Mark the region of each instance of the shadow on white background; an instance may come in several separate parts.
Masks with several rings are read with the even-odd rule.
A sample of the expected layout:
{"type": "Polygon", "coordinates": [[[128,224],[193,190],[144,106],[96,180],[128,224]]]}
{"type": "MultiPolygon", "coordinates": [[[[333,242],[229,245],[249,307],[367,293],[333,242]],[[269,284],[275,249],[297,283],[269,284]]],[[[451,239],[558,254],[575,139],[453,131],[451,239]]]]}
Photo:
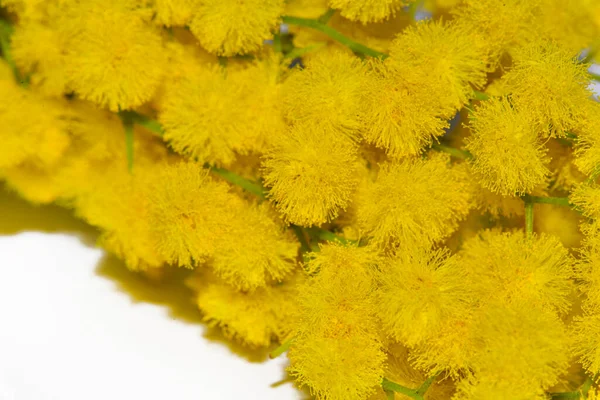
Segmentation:
{"type": "Polygon", "coordinates": [[[222,341],[207,340],[205,326],[198,323],[200,317],[187,293],[161,293],[161,286],[142,281],[101,251],[85,243],[94,239],[93,231],[55,207],[33,208],[3,193],[0,197],[1,222],[0,235],[0,400],[121,400],[280,399],[298,399],[302,396],[288,383],[273,385],[285,378],[286,356],[260,363],[247,361],[264,358],[264,354],[235,355],[222,341]],[[23,229],[36,230],[36,219],[48,217],[50,228],[42,231],[61,231],[61,223],[56,216],[68,230],[79,230],[81,235],[54,233],[31,232],[15,233],[23,229]],[[178,310],[160,305],[185,302],[178,310]]]}

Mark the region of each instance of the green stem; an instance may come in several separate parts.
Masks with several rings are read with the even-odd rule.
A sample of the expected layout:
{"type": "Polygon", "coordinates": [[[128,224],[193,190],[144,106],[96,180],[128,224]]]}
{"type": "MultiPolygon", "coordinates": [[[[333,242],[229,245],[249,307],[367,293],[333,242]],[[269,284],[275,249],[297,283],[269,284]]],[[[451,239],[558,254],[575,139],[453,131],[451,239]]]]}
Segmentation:
{"type": "Polygon", "coordinates": [[[550,394],[550,399],[553,400],[565,400],[580,399],[581,397],[580,392],[564,392],[562,393],[556,393],[550,394]]]}
{"type": "Polygon", "coordinates": [[[394,400],[395,398],[395,392],[391,390],[384,390],[384,391],[386,395],[386,399],[389,400],[394,400]]]}
{"type": "MultiPolygon", "coordinates": [[[[215,167],[205,164],[204,167],[234,185],[236,185],[262,199],[265,199],[265,190],[261,185],[240,176],[226,169],[215,167]]],[[[119,113],[126,127],[126,135],[127,133],[127,126],[134,123],[139,125],[158,135],[162,136],[164,132],[160,123],[157,121],[134,111],[124,111],[119,113]]],[[[129,160],[131,150],[131,160],[133,160],[133,146],[130,150],[128,143],[128,158],[129,160]]],[[[129,134],[125,136],[129,139],[129,134]]]]}
{"type": "Polygon", "coordinates": [[[575,134],[571,132],[567,131],[564,132],[566,138],[573,140],[577,140],[578,138],[579,137],[575,134]]]}
{"type": "Polygon", "coordinates": [[[490,97],[491,96],[483,92],[475,90],[474,91],[474,98],[475,100],[484,101],[489,99],[490,97]]]}
{"type": "Polygon", "coordinates": [[[270,387],[272,388],[276,388],[281,386],[287,383],[293,383],[294,381],[294,379],[292,377],[288,376],[278,381],[271,384],[270,387]]]}
{"type": "Polygon", "coordinates": [[[13,72],[14,77],[21,86],[28,87],[28,79],[24,79],[21,75],[12,56],[11,47],[11,37],[13,33],[13,27],[11,23],[3,19],[0,19],[0,49],[2,56],[13,72]]]}
{"type": "Polygon", "coordinates": [[[582,394],[584,399],[588,399],[588,394],[590,390],[593,383],[597,380],[600,375],[600,373],[596,373],[593,377],[589,376],[586,379],[582,385],[580,389],[580,391],[582,394]]]}
{"type": "MultiPolygon", "coordinates": [[[[558,205],[559,206],[571,207],[568,197],[550,197],[532,196],[527,194],[521,197],[524,202],[533,204],[534,203],[558,205]]],[[[435,143],[431,146],[434,150],[447,153],[454,157],[459,158],[465,160],[473,159],[474,158],[471,153],[465,150],[457,149],[453,147],[447,146],[440,144],[435,143]]],[[[596,176],[594,173],[590,179],[593,180],[596,176]]],[[[566,133],[569,137],[574,135],[568,132],[566,133]]],[[[600,169],[598,171],[600,174],[600,169]]]]}
{"type": "Polygon", "coordinates": [[[12,25],[8,22],[0,18],[0,50],[2,51],[2,55],[6,62],[14,69],[16,68],[10,52],[10,42],[13,31],[12,25]]]}
{"type": "Polygon", "coordinates": [[[312,236],[320,240],[325,241],[337,241],[345,245],[352,244],[356,244],[358,241],[351,240],[335,234],[329,231],[316,227],[311,227],[309,228],[305,228],[308,233],[312,236]]]}
{"type": "Polygon", "coordinates": [[[537,196],[525,195],[521,198],[526,202],[536,203],[543,204],[549,204],[568,207],[571,207],[568,197],[545,197],[537,196]]]}
{"type": "Polygon", "coordinates": [[[124,129],[125,134],[126,154],[128,169],[131,174],[133,172],[134,156],[134,121],[130,113],[126,112],[119,112],[119,117],[121,118],[124,129]]]}
{"type": "Polygon", "coordinates": [[[160,123],[153,119],[137,112],[129,110],[120,112],[120,115],[125,118],[127,118],[134,123],[143,127],[159,136],[163,136],[164,132],[160,123]]]}
{"type": "Polygon", "coordinates": [[[336,30],[327,25],[322,23],[317,20],[290,16],[283,16],[282,21],[287,24],[308,27],[319,31],[325,34],[331,38],[346,46],[356,53],[357,53],[376,58],[384,59],[388,57],[388,55],[377,51],[357,42],[345,36],[336,30]]]}
{"type": "Polygon", "coordinates": [[[600,74],[594,73],[588,71],[588,73],[592,80],[600,81],[600,74]]]}
{"type": "Polygon", "coordinates": [[[381,384],[382,388],[386,391],[391,391],[402,394],[416,400],[423,400],[423,396],[415,391],[417,390],[411,389],[391,381],[384,377],[381,384]]]}
{"type": "Polygon", "coordinates": [[[581,398],[586,399],[589,391],[594,381],[598,378],[599,374],[597,374],[593,377],[588,376],[582,385],[579,390],[571,392],[553,393],[549,393],[550,399],[555,400],[562,400],[579,399],[581,398]]]}
{"type": "Polygon", "coordinates": [[[436,373],[423,382],[423,383],[416,391],[419,395],[424,396],[427,391],[440,374],[436,373]]]}
{"type": "Polygon", "coordinates": [[[288,350],[292,344],[294,340],[294,338],[290,338],[279,346],[279,347],[272,351],[269,355],[270,358],[273,359],[278,357],[288,350]]]}
{"type": "Polygon", "coordinates": [[[336,10],[332,8],[329,9],[317,19],[318,22],[323,24],[327,24],[331,18],[334,14],[336,10]]]}
{"type": "Polygon", "coordinates": [[[240,187],[248,192],[253,194],[257,196],[262,199],[266,198],[264,189],[261,185],[251,181],[236,174],[226,169],[216,167],[205,164],[205,168],[209,169],[209,170],[232,184],[240,187]]]}
{"type": "Polygon", "coordinates": [[[138,113],[134,113],[133,121],[137,124],[145,128],[151,132],[161,136],[164,134],[161,124],[157,121],[138,113]]]}
{"type": "Polygon", "coordinates": [[[327,43],[316,43],[303,48],[295,48],[290,52],[285,55],[284,58],[288,58],[293,59],[301,57],[306,54],[310,52],[315,51],[327,45],[325,44],[327,43]]]}
{"type": "Polygon", "coordinates": [[[301,251],[303,254],[311,251],[311,247],[307,239],[306,234],[306,233],[302,227],[295,225],[291,225],[291,227],[300,243],[301,247],[301,251]]]}
{"type": "Polygon", "coordinates": [[[525,220],[526,234],[526,238],[529,239],[533,236],[533,232],[534,212],[534,207],[533,209],[534,204],[533,202],[526,200],[525,201],[525,220]]]}
{"type": "Polygon", "coordinates": [[[128,167],[129,172],[133,174],[134,154],[134,128],[133,124],[127,124],[125,127],[126,147],[128,167]]]}
{"type": "Polygon", "coordinates": [[[457,149],[453,147],[443,145],[436,143],[432,144],[432,149],[433,149],[440,152],[444,152],[450,154],[451,156],[465,160],[473,159],[473,157],[471,153],[465,150],[457,149]]]}
{"type": "Polygon", "coordinates": [[[278,53],[282,53],[282,47],[281,34],[278,32],[274,34],[273,39],[273,45],[274,51],[278,53]]]}
{"type": "Polygon", "coordinates": [[[568,147],[573,147],[573,141],[569,139],[565,138],[561,138],[559,137],[555,139],[562,145],[568,147]]]}

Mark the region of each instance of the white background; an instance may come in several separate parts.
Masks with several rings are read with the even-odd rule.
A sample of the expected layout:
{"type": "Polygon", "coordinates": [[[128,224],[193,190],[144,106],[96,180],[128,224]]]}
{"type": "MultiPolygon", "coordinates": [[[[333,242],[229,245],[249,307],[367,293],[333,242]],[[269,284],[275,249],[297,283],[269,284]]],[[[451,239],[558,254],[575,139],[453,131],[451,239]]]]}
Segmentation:
{"type": "Polygon", "coordinates": [[[125,270],[124,266],[94,247],[95,233],[64,210],[54,207],[35,208],[4,193],[0,186],[0,400],[129,400],[280,399],[297,399],[301,397],[289,382],[273,385],[285,378],[286,357],[256,362],[264,354],[236,355],[221,338],[198,322],[199,316],[188,293],[166,289],[125,270]]]}

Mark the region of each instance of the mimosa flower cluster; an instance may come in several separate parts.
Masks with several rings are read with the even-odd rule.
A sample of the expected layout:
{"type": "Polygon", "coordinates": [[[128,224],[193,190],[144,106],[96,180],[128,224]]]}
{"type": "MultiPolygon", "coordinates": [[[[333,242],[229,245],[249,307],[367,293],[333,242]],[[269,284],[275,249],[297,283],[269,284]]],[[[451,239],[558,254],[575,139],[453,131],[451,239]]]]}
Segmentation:
{"type": "Polygon", "coordinates": [[[589,70],[600,49],[600,1],[591,0],[0,0],[0,179],[32,204],[59,203],[102,232],[98,244],[124,261],[127,268],[159,278],[178,268],[190,269],[185,280],[206,323],[241,345],[272,350],[273,357],[288,351],[288,374],[299,387],[321,400],[399,399],[508,400],[598,398],[596,383],[600,367],[600,107],[590,87],[599,78],[589,70]]]}

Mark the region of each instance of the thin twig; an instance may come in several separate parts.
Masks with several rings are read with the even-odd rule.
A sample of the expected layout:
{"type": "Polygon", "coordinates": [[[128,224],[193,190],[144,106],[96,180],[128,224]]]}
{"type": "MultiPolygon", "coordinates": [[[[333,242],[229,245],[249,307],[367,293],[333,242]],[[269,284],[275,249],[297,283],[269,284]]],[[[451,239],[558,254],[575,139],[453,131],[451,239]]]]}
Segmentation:
{"type": "Polygon", "coordinates": [[[377,58],[384,59],[388,57],[388,55],[370,48],[360,43],[354,41],[333,28],[314,19],[310,19],[290,16],[283,16],[282,21],[287,24],[308,27],[319,31],[325,34],[331,38],[346,46],[356,53],[377,58]]]}
{"type": "Polygon", "coordinates": [[[269,356],[272,359],[279,357],[282,354],[288,350],[289,350],[290,346],[293,344],[294,338],[290,338],[283,343],[277,348],[270,353],[269,356]]]}

